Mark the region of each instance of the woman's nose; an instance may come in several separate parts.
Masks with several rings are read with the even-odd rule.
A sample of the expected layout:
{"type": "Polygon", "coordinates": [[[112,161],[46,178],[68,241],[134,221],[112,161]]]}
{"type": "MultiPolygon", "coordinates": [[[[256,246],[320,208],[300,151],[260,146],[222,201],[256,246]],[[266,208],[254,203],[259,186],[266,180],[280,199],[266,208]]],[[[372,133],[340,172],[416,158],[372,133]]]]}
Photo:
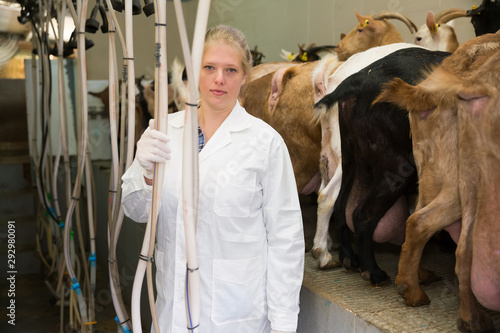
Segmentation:
{"type": "Polygon", "coordinates": [[[217,71],[215,79],[216,83],[221,84],[224,82],[223,72],[224,71],[221,70],[217,71]]]}

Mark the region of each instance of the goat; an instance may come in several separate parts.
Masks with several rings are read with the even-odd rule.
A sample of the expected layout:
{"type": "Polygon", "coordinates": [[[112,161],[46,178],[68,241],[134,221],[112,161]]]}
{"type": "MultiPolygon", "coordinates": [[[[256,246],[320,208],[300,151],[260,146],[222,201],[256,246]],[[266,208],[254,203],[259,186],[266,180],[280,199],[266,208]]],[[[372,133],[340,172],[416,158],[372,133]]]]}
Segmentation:
{"type": "MultiPolygon", "coordinates": [[[[334,205],[339,193],[342,176],[341,149],[340,144],[340,133],[338,117],[338,107],[335,103],[326,113],[316,109],[316,119],[321,125],[322,132],[320,165],[321,183],[318,195],[318,205],[317,224],[312,253],[319,262],[319,269],[327,269],[337,267],[341,264],[336,262],[328,251],[332,242],[328,231],[334,205]]],[[[343,80],[376,61],[396,51],[406,48],[415,48],[415,45],[407,43],[395,43],[373,48],[353,55],[345,62],[338,61],[337,56],[329,56],[319,62],[313,74],[313,82],[315,90],[314,101],[318,102],[327,94],[333,92],[343,80]]]]}
{"type": "Polygon", "coordinates": [[[400,20],[406,24],[412,34],[416,32],[417,28],[411,20],[401,14],[393,12],[384,12],[374,15],[363,16],[354,11],[359,22],[347,35],[341,34],[341,40],[337,45],[335,50],[340,61],[344,61],[354,54],[368,49],[374,47],[393,43],[404,42],[398,30],[386,19],[396,19],[400,20]]]}
{"type": "Polygon", "coordinates": [[[419,179],[418,202],[415,211],[408,219],[406,225],[406,240],[402,247],[396,284],[398,291],[406,300],[406,305],[417,306],[429,304],[430,300],[420,286],[419,281],[434,275],[419,266],[423,248],[432,235],[443,229],[447,230],[458,245],[456,253],[456,272],[459,278],[460,305],[458,327],[462,331],[493,331],[492,321],[477,307],[472,292],[482,305],[494,310],[500,310],[500,265],[498,241],[492,240],[500,236],[500,230],[495,219],[499,209],[497,195],[489,190],[498,187],[498,148],[496,134],[498,127],[499,96],[497,88],[500,81],[500,34],[489,34],[469,40],[462,45],[421,83],[414,87],[397,79],[386,85],[374,103],[383,102],[395,104],[409,111],[413,150],[419,179]]]}
{"type": "Polygon", "coordinates": [[[415,44],[434,50],[444,51],[452,53],[454,51],[458,48],[459,43],[452,23],[446,24],[457,17],[466,17],[466,11],[461,9],[450,9],[441,12],[435,15],[430,11],[427,13],[426,24],[422,25],[416,34],[415,40],[415,44]]]}
{"type": "Polygon", "coordinates": [[[346,79],[331,93],[327,95],[314,106],[319,110],[330,109],[338,103],[338,118],[340,133],[342,176],[339,194],[334,206],[334,226],[340,241],[339,256],[340,261],[347,269],[360,269],[363,277],[375,285],[382,285],[388,283],[389,277],[376,263],[371,242],[390,242],[401,245],[404,240],[404,223],[408,215],[407,203],[404,197],[416,187],[416,171],[412,164],[412,155],[407,116],[398,108],[385,105],[370,106],[380,91],[382,84],[398,76],[410,84],[421,77],[421,69],[439,62],[450,54],[444,52],[432,51],[421,48],[407,48],[392,53],[366,67],[346,79]],[[354,232],[356,242],[359,247],[359,258],[354,252],[350,243],[349,229],[354,232]]]}
{"type": "Polygon", "coordinates": [[[289,61],[300,62],[316,61],[321,59],[321,53],[333,53],[335,46],[323,45],[325,46],[316,46],[314,43],[305,48],[304,44],[299,46],[299,52],[294,54],[283,49],[281,51],[280,57],[285,60],[289,61]]]}
{"type": "Polygon", "coordinates": [[[472,9],[467,11],[467,16],[471,18],[471,23],[473,24],[476,36],[479,36],[488,33],[496,33],[500,28],[500,0],[483,0],[479,7],[473,6],[472,9]]]}

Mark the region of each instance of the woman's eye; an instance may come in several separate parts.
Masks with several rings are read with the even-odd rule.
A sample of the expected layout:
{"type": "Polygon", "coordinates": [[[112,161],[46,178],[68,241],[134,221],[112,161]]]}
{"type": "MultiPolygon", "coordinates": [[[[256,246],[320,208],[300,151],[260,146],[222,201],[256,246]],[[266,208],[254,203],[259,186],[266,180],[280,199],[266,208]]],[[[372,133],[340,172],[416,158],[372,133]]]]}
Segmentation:
{"type": "Polygon", "coordinates": [[[208,65],[207,64],[204,68],[208,70],[212,70],[215,68],[212,66],[208,65]]]}
{"type": "Polygon", "coordinates": [[[232,72],[236,72],[236,69],[230,68],[229,67],[228,71],[234,73],[232,72]]]}

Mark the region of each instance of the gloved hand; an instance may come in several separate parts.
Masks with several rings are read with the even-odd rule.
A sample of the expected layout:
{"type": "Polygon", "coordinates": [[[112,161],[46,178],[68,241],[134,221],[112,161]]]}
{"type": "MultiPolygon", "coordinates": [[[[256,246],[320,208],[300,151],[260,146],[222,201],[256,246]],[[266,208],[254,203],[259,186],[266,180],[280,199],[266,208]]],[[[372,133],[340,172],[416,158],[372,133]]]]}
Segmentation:
{"type": "Polygon", "coordinates": [[[144,171],[144,176],[149,179],[153,179],[154,162],[161,163],[171,159],[171,150],[168,144],[170,139],[166,134],[154,129],[154,119],[151,119],[149,123],[149,127],[142,135],[140,139],[137,143],[137,147],[136,158],[144,171]]]}
{"type": "Polygon", "coordinates": [[[283,331],[271,330],[271,333],[295,333],[297,332],[283,331]]]}

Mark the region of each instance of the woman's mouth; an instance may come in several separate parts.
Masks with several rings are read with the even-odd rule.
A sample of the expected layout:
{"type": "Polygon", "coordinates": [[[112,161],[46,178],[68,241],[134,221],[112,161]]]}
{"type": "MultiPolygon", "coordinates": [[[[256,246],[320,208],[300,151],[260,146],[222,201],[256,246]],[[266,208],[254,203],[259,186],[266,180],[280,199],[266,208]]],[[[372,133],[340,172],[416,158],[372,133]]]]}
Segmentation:
{"type": "Polygon", "coordinates": [[[226,92],[222,90],[212,89],[211,91],[214,95],[219,96],[221,96],[225,94],[226,92]]]}

